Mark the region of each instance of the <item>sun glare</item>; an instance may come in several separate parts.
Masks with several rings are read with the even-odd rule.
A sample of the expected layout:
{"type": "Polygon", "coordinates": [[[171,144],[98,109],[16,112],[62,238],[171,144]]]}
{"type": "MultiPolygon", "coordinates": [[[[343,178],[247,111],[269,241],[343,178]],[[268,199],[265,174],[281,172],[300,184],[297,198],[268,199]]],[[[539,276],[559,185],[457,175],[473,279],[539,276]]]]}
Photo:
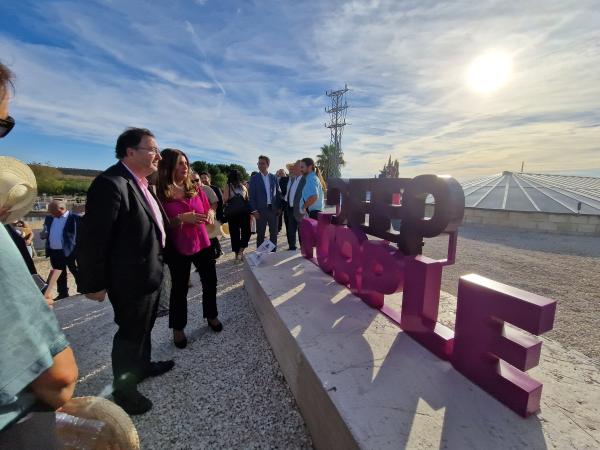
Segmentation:
{"type": "Polygon", "coordinates": [[[481,94],[488,94],[494,92],[506,83],[510,75],[512,64],[511,57],[507,54],[499,52],[491,52],[480,56],[473,61],[470,65],[467,74],[467,82],[470,89],[481,94]]]}

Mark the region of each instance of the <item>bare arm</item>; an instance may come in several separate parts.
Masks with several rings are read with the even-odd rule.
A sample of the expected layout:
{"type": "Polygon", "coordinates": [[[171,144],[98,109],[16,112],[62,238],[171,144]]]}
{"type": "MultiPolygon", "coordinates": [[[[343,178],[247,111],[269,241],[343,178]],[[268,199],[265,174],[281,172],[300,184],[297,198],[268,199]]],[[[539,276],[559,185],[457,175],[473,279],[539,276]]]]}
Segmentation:
{"type": "Polygon", "coordinates": [[[78,370],[71,347],[68,347],[53,358],[53,365],[36,378],[30,385],[31,390],[39,400],[55,409],[59,408],[72,398],[78,375],[78,370]]]}

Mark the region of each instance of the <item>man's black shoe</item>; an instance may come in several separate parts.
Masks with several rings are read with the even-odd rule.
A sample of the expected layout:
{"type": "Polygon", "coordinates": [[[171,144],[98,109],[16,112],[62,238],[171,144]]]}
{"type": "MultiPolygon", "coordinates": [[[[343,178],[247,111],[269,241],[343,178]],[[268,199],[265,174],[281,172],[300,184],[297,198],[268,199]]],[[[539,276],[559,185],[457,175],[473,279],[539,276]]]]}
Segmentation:
{"type": "Polygon", "coordinates": [[[132,390],[117,390],[113,392],[113,396],[114,402],[130,415],[138,415],[146,413],[151,409],[153,405],[151,401],[133,388],[132,390]]]}
{"type": "Polygon", "coordinates": [[[60,294],[55,298],[52,300],[57,301],[62,299],[67,298],[70,296],[67,294],[60,294]]]}
{"type": "Polygon", "coordinates": [[[142,376],[142,380],[150,377],[154,377],[159,376],[169,371],[173,368],[175,364],[173,360],[166,361],[151,362],[144,372],[142,376]]]}
{"type": "Polygon", "coordinates": [[[289,246],[288,251],[295,251],[298,249],[295,247],[290,247],[289,246]]]}

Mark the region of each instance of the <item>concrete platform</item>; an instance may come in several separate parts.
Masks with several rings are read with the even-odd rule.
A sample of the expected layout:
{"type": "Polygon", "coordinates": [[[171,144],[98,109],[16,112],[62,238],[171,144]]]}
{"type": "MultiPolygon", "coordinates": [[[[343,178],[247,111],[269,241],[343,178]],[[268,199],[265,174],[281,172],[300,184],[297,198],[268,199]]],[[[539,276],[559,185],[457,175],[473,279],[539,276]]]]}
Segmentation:
{"type": "MultiPolygon", "coordinates": [[[[575,351],[569,351],[556,342],[545,338],[540,365],[528,372],[544,383],[541,412],[527,419],[521,418],[454,370],[450,363],[442,361],[415,342],[379,312],[369,307],[313,264],[296,253],[282,252],[270,255],[259,267],[245,266],[245,284],[273,350],[310,430],[315,447],[323,449],[400,449],[404,448],[493,449],[529,448],[585,449],[600,448],[600,370],[596,362],[575,351]]],[[[452,324],[455,299],[448,294],[442,294],[440,320],[452,324]]],[[[400,309],[401,294],[385,301],[400,309]]]]}

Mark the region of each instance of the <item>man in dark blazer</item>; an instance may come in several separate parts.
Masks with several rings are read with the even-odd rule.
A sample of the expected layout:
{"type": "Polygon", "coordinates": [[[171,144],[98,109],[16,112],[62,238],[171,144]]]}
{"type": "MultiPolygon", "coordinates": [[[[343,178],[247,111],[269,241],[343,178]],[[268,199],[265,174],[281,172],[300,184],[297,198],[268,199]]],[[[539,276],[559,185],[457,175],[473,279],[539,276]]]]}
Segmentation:
{"type": "Polygon", "coordinates": [[[48,208],[49,215],[45,219],[42,231],[40,237],[46,240],[45,250],[46,256],[50,258],[50,262],[53,269],[62,270],[57,282],[58,296],[53,300],[58,300],[69,297],[67,274],[66,268],[68,267],[77,285],[79,280],[78,273],[78,268],[76,260],[76,238],[81,218],[78,214],[68,210],[64,201],[56,199],[49,203],[48,208]]]}
{"type": "Polygon", "coordinates": [[[250,180],[249,201],[253,216],[256,218],[257,248],[264,242],[267,224],[269,227],[269,235],[270,241],[277,246],[278,222],[278,217],[280,213],[281,205],[281,191],[276,176],[268,172],[270,160],[267,156],[261,155],[258,160],[258,165],[259,173],[252,176],[250,180]]]}
{"type": "Polygon", "coordinates": [[[107,293],[112,305],[118,330],[114,338],[112,353],[114,401],[130,414],[141,414],[152,408],[152,402],[137,391],[137,383],[148,377],[160,375],[173,368],[174,361],[151,362],[151,331],[154,325],[163,278],[163,250],[166,238],[165,231],[168,221],[154,193],[149,190],[146,178],[157,170],[160,159],[159,149],[152,133],[148,129],[130,128],[119,136],[116,146],[116,156],[120,161],[98,176],[90,186],[87,196],[86,210],[78,240],[78,256],[80,264],[80,289],[92,300],[103,301],[107,293]]]}
{"type": "Polygon", "coordinates": [[[278,220],[278,233],[281,233],[283,224],[285,222],[287,228],[287,204],[286,200],[287,189],[290,178],[286,173],[284,169],[279,169],[276,174],[278,181],[281,193],[281,206],[282,214],[279,215],[278,220]]]}

